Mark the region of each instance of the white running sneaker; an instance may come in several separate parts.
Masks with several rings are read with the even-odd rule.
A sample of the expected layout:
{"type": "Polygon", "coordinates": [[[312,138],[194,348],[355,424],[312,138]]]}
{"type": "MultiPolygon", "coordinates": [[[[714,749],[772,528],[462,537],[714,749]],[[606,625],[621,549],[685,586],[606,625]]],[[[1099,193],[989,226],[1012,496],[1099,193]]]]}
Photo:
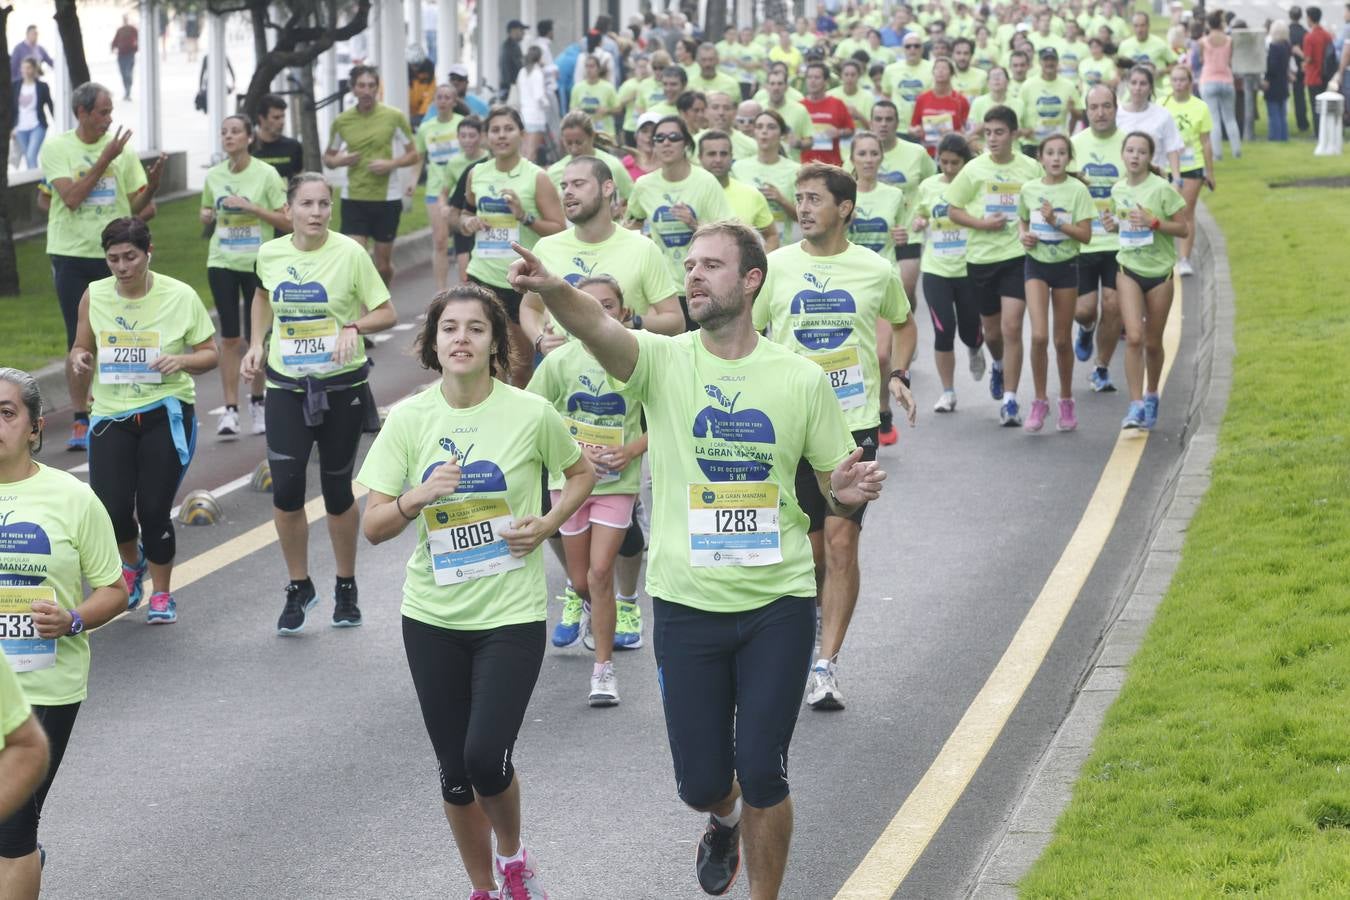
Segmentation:
{"type": "Polygon", "coordinates": [[[221,436],[234,436],[238,435],[240,428],[240,422],[237,410],[226,408],[220,416],[217,427],[217,434],[221,436]]]}
{"type": "Polygon", "coordinates": [[[954,391],[949,390],[942,393],[934,406],[934,411],[938,413],[947,413],[955,411],[957,405],[956,396],[954,391]]]}
{"type": "Polygon", "coordinates": [[[527,851],[522,851],[522,859],[504,864],[498,858],[496,868],[502,882],[500,895],[503,900],[549,900],[533,864],[532,858],[527,851]]]}
{"type": "Polygon", "coordinates": [[[843,710],[845,706],[837,681],[834,664],[818,662],[809,675],[806,703],[811,709],[825,711],[843,710]]]}
{"type": "Polygon", "coordinates": [[[617,690],[617,680],[612,663],[606,663],[599,674],[591,676],[590,683],[589,706],[594,707],[609,707],[619,705],[620,700],[617,690]]]}
{"type": "Polygon", "coordinates": [[[251,425],[252,423],[251,432],[254,435],[261,435],[265,434],[265,404],[261,401],[251,401],[250,403],[251,425]]]}
{"type": "Polygon", "coordinates": [[[1190,276],[1194,274],[1194,269],[1192,264],[1188,257],[1181,257],[1178,262],[1177,267],[1178,274],[1182,276],[1190,276]]]}
{"type": "Polygon", "coordinates": [[[983,380],[986,373],[986,368],[987,364],[982,346],[969,350],[969,367],[971,375],[977,382],[983,380]]]}

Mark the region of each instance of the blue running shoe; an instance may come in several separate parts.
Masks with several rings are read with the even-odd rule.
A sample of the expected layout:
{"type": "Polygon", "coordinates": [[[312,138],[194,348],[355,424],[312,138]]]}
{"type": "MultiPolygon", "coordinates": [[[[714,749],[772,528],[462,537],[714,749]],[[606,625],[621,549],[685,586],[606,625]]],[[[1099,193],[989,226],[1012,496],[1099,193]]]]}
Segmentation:
{"type": "Polygon", "coordinates": [[[68,440],[66,446],[67,451],[78,452],[87,452],[89,444],[88,436],[89,432],[89,422],[87,417],[83,419],[76,419],[72,425],[71,435],[68,440]]]}
{"type": "Polygon", "coordinates": [[[122,563],[122,573],[128,593],[128,610],[135,610],[143,599],[143,581],[148,569],[148,564],[143,549],[138,546],[138,560],[134,567],[122,563]]]}
{"type": "Polygon", "coordinates": [[[1082,362],[1086,362],[1091,358],[1093,350],[1093,338],[1095,334],[1095,325],[1092,329],[1079,326],[1075,343],[1075,354],[1078,360],[1082,362]]]}
{"type": "Polygon", "coordinates": [[[1108,369],[1103,366],[1095,366],[1089,375],[1089,380],[1094,391],[1100,393],[1115,392],[1116,388],[1112,382],[1108,369]]]}
{"type": "Polygon", "coordinates": [[[1155,394],[1146,394],[1144,400],[1144,428],[1151,430],[1156,426],[1159,408],[1159,395],[1155,394]]]}
{"type": "Polygon", "coordinates": [[[1012,399],[1008,399],[1003,404],[1000,411],[1000,418],[1002,426],[1007,427],[1017,427],[1022,425],[1022,417],[1020,412],[1020,408],[1016,400],[1012,399]]]}
{"type": "Polygon", "coordinates": [[[633,650],[640,649],[643,645],[641,611],[636,600],[628,601],[618,599],[616,603],[616,620],[615,649],[626,650],[633,650]]]}
{"type": "Polygon", "coordinates": [[[169,593],[156,593],[151,596],[147,612],[147,624],[171,624],[177,621],[176,601],[169,593]]]}
{"type": "Polygon", "coordinates": [[[1002,400],[1004,392],[1004,377],[1001,365],[997,366],[991,366],[989,376],[989,387],[991,398],[995,400],[1002,400]]]}
{"type": "Polygon", "coordinates": [[[1146,429],[1145,419],[1144,404],[1142,401],[1132,401],[1125,417],[1123,418],[1121,426],[1122,430],[1146,429]]]}
{"type": "Polygon", "coordinates": [[[569,586],[560,598],[563,602],[563,609],[561,618],[555,627],[552,636],[552,642],[555,647],[566,648],[575,646],[581,639],[582,610],[583,602],[579,595],[569,586]]]}

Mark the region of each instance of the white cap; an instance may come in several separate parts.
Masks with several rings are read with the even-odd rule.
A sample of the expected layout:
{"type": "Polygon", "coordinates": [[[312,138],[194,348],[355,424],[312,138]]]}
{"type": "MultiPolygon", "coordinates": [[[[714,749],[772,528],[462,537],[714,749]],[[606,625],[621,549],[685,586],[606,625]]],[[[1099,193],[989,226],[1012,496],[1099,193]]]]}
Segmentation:
{"type": "Polygon", "coordinates": [[[661,114],[653,112],[646,112],[637,118],[637,128],[639,129],[648,124],[656,125],[663,117],[661,114]]]}
{"type": "Polygon", "coordinates": [[[468,80],[470,76],[468,66],[461,64],[451,64],[448,69],[448,75],[451,77],[460,77],[468,80]]]}

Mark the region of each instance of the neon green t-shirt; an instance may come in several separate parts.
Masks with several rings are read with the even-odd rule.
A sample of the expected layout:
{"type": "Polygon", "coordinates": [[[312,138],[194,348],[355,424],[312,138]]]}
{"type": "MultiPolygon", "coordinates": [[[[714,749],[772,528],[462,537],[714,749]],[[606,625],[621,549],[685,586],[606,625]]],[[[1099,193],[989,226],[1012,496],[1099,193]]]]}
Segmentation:
{"type": "Polygon", "coordinates": [[[736,612],[757,609],[784,596],[815,596],[816,582],[805,517],[795,495],[796,470],[803,458],[817,471],[831,471],[856,448],[824,371],[819,366],[764,338],[747,357],[725,361],[706,350],[698,330],[671,338],[638,331],[638,362],[624,389],[646,409],[653,490],[652,533],[646,587],[651,596],[710,612],[736,612]]]}
{"type": "Polygon", "coordinates": [[[45,666],[15,673],[29,703],[44,706],[64,705],[83,701],[87,695],[90,653],[88,632],[44,642],[31,629],[30,604],[45,599],[69,610],[83,603],[83,581],[97,587],[119,584],[121,577],[121,563],[109,514],[92,489],[68,473],[39,464],[37,474],[0,486],[0,591],[0,601],[10,622],[24,637],[0,641],[10,665],[16,669],[45,666]]]}
{"type": "MultiPolygon", "coordinates": [[[[801,164],[785,157],[779,157],[772,165],[761,162],[757,153],[752,157],[735,161],[731,174],[738,180],[758,190],[768,185],[773,185],[791,202],[795,195],[796,176],[801,164]]],[[[766,201],[775,221],[779,223],[781,239],[785,244],[794,240],[797,230],[795,219],[789,218],[783,206],[775,201],[766,201]]]]}
{"type": "Polygon", "coordinates": [[[31,714],[31,707],[7,659],[0,657],[0,751],[5,748],[8,736],[25,723],[31,714]]]}
{"type": "Polygon", "coordinates": [[[369,113],[363,114],[354,106],[342,112],[334,119],[330,129],[329,146],[358,154],[361,160],[347,168],[347,182],[342,191],[343,198],[362,201],[383,201],[400,199],[401,193],[398,180],[392,177],[392,173],[375,174],[367,167],[372,160],[391,160],[402,153],[402,146],[395,146],[401,134],[403,143],[414,143],[414,135],[407,117],[402,111],[383,103],[377,103],[369,113]]]}
{"type": "Polygon", "coordinates": [[[827,91],[827,95],[838,99],[855,112],[854,116],[855,128],[859,130],[868,130],[872,109],[876,101],[875,95],[864,87],[860,87],[854,94],[847,94],[843,86],[838,86],[827,91]]]}
{"type": "Polygon", "coordinates": [[[207,173],[200,206],[214,210],[216,218],[208,249],[207,267],[251,272],[266,232],[269,240],[275,230],[251,212],[226,210],[222,202],[229,197],[241,197],[268,210],[280,210],[286,203],[286,186],[275,168],[260,160],[251,158],[249,163],[240,173],[231,172],[228,159],[212,167],[207,173]]]}
{"type": "Polygon", "coordinates": [[[726,94],[736,103],[740,103],[740,81],[732,75],[722,71],[716,71],[712,79],[703,79],[701,71],[697,71],[691,76],[687,90],[701,92],[707,94],[717,92],[726,94]]]}
{"type": "Polygon", "coordinates": [[[1131,186],[1125,178],[1115,184],[1111,192],[1114,209],[1113,214],[1118,223],[1120,247],[1117,257],[1120,266],[1144,277],[1163,277],[1176,265],[1177,255],[1174,238],[1147,228],[1137,231],[1130,226],[1128,219],[1129,211],[1140,205],[1155,217],[1161,219],[1169,218],[1185,206],[1184,198],[1168,181],[1150,172],[1141,185],[1131,186]]]}
{"type": "Polygon", "coordinates": [[[624,107],[624,113],[622,125],[624,130],[635,133],[638,113],[638,98],[643,86],[644,80],[629,78],[620,85],[617,92],[618,104],[624,107]]]}
{"type": "MultiPolygon", "coordinates": [[[[642,405],[614,390],[605,371],[581,342],[573,340],[549,353],[535,371],[526,390],[545,398],[562,417],[565,425],[578,444],[596,447],[617,447],[631,443],[642,436],[642,405]]],[[[641,459],[636,459],[618,473],[597,467],[597,482],[592,495],[637,494],[641,486],[641,459]]],[[[550,472],[550,490],[561,490],[564,480],[561,471],[550,472]]]]}
{"type": "Polygon", "coordinates": [[[453,193],[464,172],[469,166],[478,161],[487,158],[488,154],[486,150],[480,150],[477,154],[471,157],[462,152],[455,155],[445,164],[442,187],[449,193],[453,193]]]}
{"type": "Polygon", "coordinates": [[[925,179],[919,186],[915,212],[917,216],[923,216],[928,220],[920,266],[921,272],[951,279],[962,278],[967,275],[966,259],[970,230],[957,225],[947,217],[948,205],[944,193],[949,183],[941,173],[925,179]]]}
{"type": "Polygon", "coordinates": [[[1082,252],[1115,252],[1120,248],[1117,234],[1106,229],[1101,219],[1101,214],[1111,209],[1111,188],[1126,175],[1121,150],[1126,131],[1118,128],[1111,137],[1103,139],[1096,136],[1091,129],[1086,129],[1073,136],[1074,157],[1070,163],[1070,171],[1081,173],[1088,183],[1088,189],[1094,203],[1094,216],[1091,241],[1082,252]]]}
{"type": "Polygon", "coordinates": [[[1067,176],[1060,184],[1047,184],[1042,177],[1025,183],[1020,191],[1018,215],[1023,221],[1029,223],[1031,233],[1037,236],[1038,242],[1028,252],[1032,258],[1044,263],[1056,263],[1071,260],[1079,254],[1083,245],[1066,234],[1050,226],[1041,214],[1041,205],[1048,199],[1056,214],[1057,221],[1066,221],[1071,224],[1096,217],[1096,212],[1088,187],[1075,177],[1067,176]]]}
{"type": "Polygon", "coordinates": [[[683,180],[674,182],[666,180],[660,168],[637,179],[629,201],[628,216],[632,220],[649,222],[651,237],[665,258],[672,279],[682,286],[684,282],[683,263],[695,230],[674,215],[672,208],[683,203],[692,209],[697,225],[729,218],[731,212],[721,185],[713,175],[695,165],[683,180]]]}
{"type": "MultiPolygon", "coordinates": [[[[878,182],[902,189],[906,199],[906,208],[912,211],[918,187],[924,180],[937,172],[936,163],[921,145],[906,140],[897,140],[896,145],[884,153],[878,173],[878,182]]],[[[921,244],[925,236],[910,230],[909,244],[921,244]]]]}
{"type": "Polygon", "coordinates": [[[536,200],[537,176],[544,170],[522,157],[511,170],[503,172],[491,161],[474,167],[470,173],[470,188],[476,203],[476,215],[488,224],[488,229],[477,233],[467,273],[484,283],[503,288],[509,287],[507,275],[510,266],[518,257],[510,245],[517,241],[527,249],[533,249],[540,236],[531,228],[524,226],[516,218],[502,192],[509,189],[515,191],[526,214],[540,215],[536,200]]]}
{"type": "Polygon", "coordinates": [[[883,76],[883,86],[889,86],[891,97],[897,108],[901,123],[908,123],[911,118],[918,96],[932,87],[932,62],[922,59],[919,64],[913,66],[903,61],[894,63],[887,67],[883,76]]]}
{"type": "Polygon", "coordinates": [[[97,416],[115,416],[174,397],[185,403],[195,402],[194,378],[184,370],[165,376],[149,367],[160,355],[185,353],[214,334],[215,328],[197,292],[191,286],[168,276],[153,272],[151,288],[145,296],[131,301],[116,294],[116,279],[111,276],[89,284],[89,321],[96,345],[92,412],[97,416]]]}
{"type": "Polygon", "coordinates": [[[1065,41],[1060,50],[1060,74],[1073,80],[1078,79],[1082,66],[1083,61],[1091,58],[1091,51],[1087,43],[1080,40],[1072,42],[1065,41]]]}
{"type": "Polygon", "coordinates": [[[827,257],[810,256],[800,242],[779,248],[769,255],[768,271],[752,310],[755,329],[769,328],[769,338],[817,364],[826,373],[849,430],[853,432],[878,426],[881,383],[876,347],[876,324],[879,317],[895,324],[905,323],[911,310],[893,260],[853,243],[842,253],[827,257]]]}
{"type": "MultiPolygon", "coordinates": [[[[639,82],[638,89],[636,94],[638,113],[647,112],[657,112],[659,107],[666,103],[665,93],[661,79],[656,77],[650,77],[639,82]]],[[[671,109],[672,113],[676,112],[672,104],[671,109]]],[[[632,130],[636,130],[636,120],[632,130]]]]}
{"type": "Polygon", "coordinates": [[[1053,81],[1047,81],[1038,76],[1028,76],[1019,96],[1026,114],[1026,122],[1019,121],[1020,127],[1032,129],[1032,140],[1025,142],[1035,144],[1053,134],[1068,134],[1070,125],[1069,112],[1077,103],[1079,91],[1075,83],[1065,76],[1057,76],[1053,81]]]}
{"type": "MultiPolygon", "coordinates": [[[[599,243],[587,243],[581,240],[573,227],[540,239],[533,251],[549,271],[559,275],[570,284],[575,285],[584,278],[596,275],[608,275],[616,279],[623,289],[625,306],[637,315],[645,315],[653,305],[682,293],[683,271],[678,281],[672,279],[671,272],[660,250],[653,241],[630,229],[616,227],[610,237],[599,243]]],[[[553,325],[555,331],[566,333],[559,322],[553,325]]]]}
{"type": "Polygon", "coordinates": [[[1006,106],[1014,112],[1018,119],[1019,127],[1024,126],[1026,119],[1026,113],[1020,98],[1014,97],[1009,91],[1003,100],[996,100],[992,95],[987,93],[974,98],[971,105],[971,111],[967,120],[970,133],[982,138],[983,119],[986,113],[995,106],[1006,106]]]}
{"type": "MultiPolygon", "coordinates": [[[[594,156],[603,161],[609,166],[615,186],[616,191],[621,199],[626,201],[631,195],[634,182],[627,169],[620,160],[611,154],[598,148],[594,148],[594,156]]],[[[573,161],[573,156],[567,155],[551,165],[547,170],[547,175],[561,196],[562,189],[561,185],[565,169],[573,161]]]]}
{"type": "Polygon", "coordinates": [[[458,140],[458,127],[463,117],[457,113],[453,113],[448,121],[443,122],[434,114],[428,115],[418,126],[414,142],[426,168],[426,198],[435,198],[447,182],[447,167],[452,161],[463,157],[458,140]]]}
{"type": "Polygon", "coordinates": [[[438,383],[394,406],[359,470],[357,481],[373,491],[397,497],[407,485],[421,484],[438,465],[457,458],[462,474],[457,492],[426,507],[417,518],[418,544],[406,567],[401,614],[434,627],[461,630],[479,630],[545,620],[547,599],[542,545],[523,558],[512,557],[499,533],[513,521],[538,515],[542,505],[540,467],[556,472],[572,466],[582,454],[557,412],[544,399],[494,380],[488,398],[472,408],[454,409],[446,401],[438,383]]]}
{"type": "Polygon", "coordinates": [[[269,301],[275,319],[269,344],[268,367],[295,380],[308,376],[324,379],[360,368],[366,360],[364,341],[357,340],[353,360],[338,366],[333,357],[339,330],[390,299],[390,294],[365,249],[349,237],[330,231],[324,243],[316,250],[302,251],[296,248],[290,235],[264,243],[258,257],[257,275],[269,301]]]}
{"type": "Polygon", "coordinates": [[[574,83],[570,98],[570,109],[587,112],[592,118],[592,124],[596,131],[608,134],[614,134],[613,115],[598,115],[600,109],[616,109],[619,105],[618,94],[610,80],[601,78],[594,85],[584,80],[574,83]]]}
{"type": "Polygon", "coordinates": [[[724,190],[734,218],[760,231],[774,224],[775,218],[764,195],[754,187],[738,180],[730,176],[724,190]]]}
{"type": "Polygon", "coordinates": [[[899,188],[879,182],[870,192],[858,191],[853,217],[849,223],[848,240],[882,255],[883,260],[893,261],[895,244],[890,229],[899,225],[907,225],[910,218],[904,194],[899,188]]]}
{"type": "Polygon", "coordinates": [[[982,218],[998,213],[1005,215],[1004,227],[996,232],[971,229],[966,262],[980,264],[998,262],[1023,256],[1025,252],[1019,240],[1016,224],[1018,200],[1023,183],[1040,177],[1043,172],[1039,163],[1015,151],[1008,163],[998,164],[986,151],[966,164],[944,193],[948,202],[975,217],[982,218]]]}
{"type": "Polygon", "coordinates": [[[1183,172],[1204,168],[1203,146],[1213,128],[1213,121],[1207,105],[1203,100],[1193,95],[1184,103],[1179,102],[1171,95],[1162,102],[1162,107],[1172,114],[1184,145],[1180,155],[1179,169],[1183,172]]]}
{"type": "Polygon", "coordinates": [[[1130,59],[1137,63],[1151,63],[1156,71],[1163,71],[1176,60],[1175,55],[1164,40],[1156,35],[1151,34],[1142,42],[1132,35],[1119,42],[1116,56],[1130,59]]]}
{"type": "MultiPolygon", "coordinates": [[[[53,190],[48,216],[47,254],[102,259],[101,233],[106,225],[115,219],[131,215],[130,198],[145,188],[147,181],[144,169],[129,143],[109,166],[79,207],[71,211],[53,190]]],[[[77,181],[92,169],[113,135],[111,131],[89,145],[79,139],[75,130],[46,138],[39,155],[39,164],[47,184],[65,178],[77,181]]]]}
{"type": "Polygon", "coordinates": [[[1106,83],[1116,75],[1117,67],[1114,58],[1104,56],[1100,59],[1095,59],[1090,56],[1086,56],[1078,62],[1078,77],[1084,89],[1082,109],[1086,109],[1086,91],[1097,84],[1106,83]]]}
{"type": "Polygon", "coordinates": [[[733,160],[738,161],[743,159],[756,157],[758,151],[758,147],[755,139],[737,130],[729,132],[731,139],[733,160]]]}
{"type": "Polygon", "coordinates": [[[985,92],[988,78],[987,73],[982,69],[973,65],[963,72],[959,71],[954,72],[951,79],[952,86],[955,90],[973,101],[985,92]]]}

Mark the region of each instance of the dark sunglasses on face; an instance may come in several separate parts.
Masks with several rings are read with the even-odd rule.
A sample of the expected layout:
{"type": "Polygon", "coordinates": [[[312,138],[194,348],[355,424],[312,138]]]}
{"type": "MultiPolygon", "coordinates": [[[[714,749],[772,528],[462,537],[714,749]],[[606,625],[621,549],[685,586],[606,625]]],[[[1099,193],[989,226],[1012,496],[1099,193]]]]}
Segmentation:
{"type": "Polygon", "coordinates": [[[678,133],[660,133],[654,135],[652,139],[654,143],[658,144],[670,142],[673,143],[683,143],[683,135],[678,133]]]}

